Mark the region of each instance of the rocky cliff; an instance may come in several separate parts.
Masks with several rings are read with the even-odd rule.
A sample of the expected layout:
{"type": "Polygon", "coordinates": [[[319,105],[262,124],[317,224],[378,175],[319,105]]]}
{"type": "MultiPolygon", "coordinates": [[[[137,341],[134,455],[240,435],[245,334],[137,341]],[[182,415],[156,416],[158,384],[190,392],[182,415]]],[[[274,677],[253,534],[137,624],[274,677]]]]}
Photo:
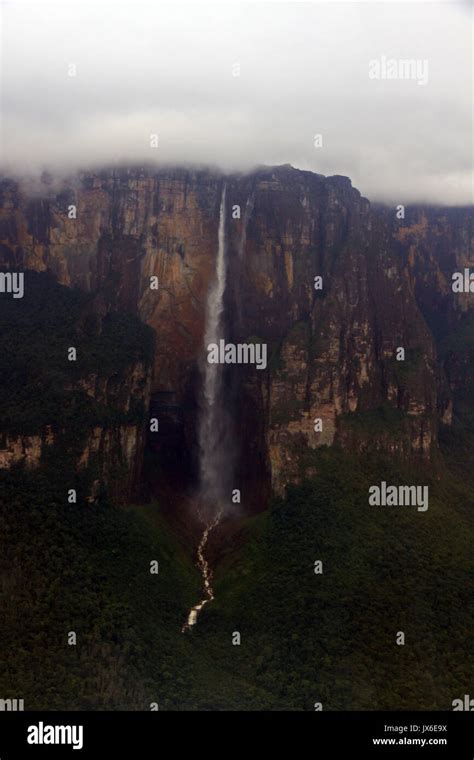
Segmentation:
{"type": "Polygon", "coordinates": [[[76,499],[95,501],[108,495],[117,502],[129,501],[139,488],[149,406],[154,335],[135,317],[114,313],[100,315],[97,302],[89,295],[61,286],[48,274],[29,271],[25,275],[24,296],[20,301],[3,292],[0,302],[0,395],[2,399],[2,415],[0,423],[0,469],[24,468],[31,471],[46,463],[61,471],[76,494],[76,499]]]}
{"type": "MultiPolygon", "coordinates": [[[[286,483],[311,470],[311,449],[336,443],[362,451],[381,450],[427,464],[438,457],[438,425],[451,423],[457,395],[465,384],[466,356],[449,346],[450,336],[469,327],[473,294],[452,292],[452,273],[474,265],[472,254],[472,209],[407,208],[403,219],[397,217],[396,209],[372,207],[344,176],[326,177],[284,166],[256,169],[252,174],[226,176],[207,170],[137,168],[84,173],[61,181],[45,175],[39,183],[4,178],[0,185],[0,262],[6,269],[48,271],[63,285],[78,287],[91,294],[104,313],[130,311],[153,328],[157,336],[152,385],[152,393],[171,393],[182,413],[185,446],[191,461],[196,445],[196,419],[206,297],[215,264],[219,207],[223,184],[227,185],[226,251],[228,266],[226,301],[227,340],[234,342],[264,342],[268,347],[268,368],[262,372],[250,365],[231,366],[227,371],[229,405],[233,405],[239,454],[236,482],[248,504],[262,500],[271,488],[281,492],[286,483]]],[[[94,432],[94,446],[114,447],[94,432]]]]}

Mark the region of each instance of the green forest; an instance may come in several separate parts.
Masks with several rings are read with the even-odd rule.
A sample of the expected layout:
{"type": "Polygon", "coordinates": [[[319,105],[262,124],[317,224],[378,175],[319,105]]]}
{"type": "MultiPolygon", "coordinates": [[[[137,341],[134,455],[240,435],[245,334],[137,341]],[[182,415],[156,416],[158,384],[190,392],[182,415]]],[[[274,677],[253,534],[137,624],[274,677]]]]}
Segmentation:
{"type": "MultiPolygon", "coordinates": [[[[332,447],[312,452],[316,478],[288,488],[285,498],[274,498],[265,512],[237,523],[235,541],[215,571],[215,601],[206,607],[192,633],[180,633],[188,610],[201,596],[201,578],[186,547],[167,522],[162,504],[154,502],[122,508],[105,497],[90,504],[84,497],[91,472],[85,470],[78,484],[78,502],[70,504],[66,498],[74,452],[73,440],[64,439],[61,451],[52,451],[39,469],[28,471],[20,466],[0,472],[0,634],[5,654],[0,672],[0,697],[25,699],[25,709],[106,709],[147,710],[156,702],[161,710],[314,710],[317,702],[326,710],[424,709],[445,710],[471,689],[474,653],[465,647],[472,629],[474,594],[472,495],[474,476],[465,462],[474,441],[471,413],[442,434],[444,464],[436,473],[422,473],[430,489],[429,509],[368,507],[368,487],[383,480],[392,483],[420,483],[421,472],[407,470],[401,463],[355,456],[332,447]],[[150,574],[150,561],[159,561],[159,574],[150,574]],[[77,645],[68,645],[68,633],[76,632],[77,645]],[[395,643],[399,631],[405,633],[405,646],[395,643]],[[232,645],[234,632],[240,633],[240,645],[232,645]],[[322,573],[314,573],[316,561],[322,562],[322,573]]],[[[65,377],[79,369],[57,368],[72,330],[87,356],[87,372],[119,372],[134,354],[148,362],[153,350],[150,333],[132,316],[110,316],[99,330],[92,319],[83,317],[86,304],[78,293],[50,284],[55,291],[35,314],[37,333],[32,339],[27,313],[2,301],[0,352],[2,367],[2,434],[16,424],[28,432],[38,431],[46,420],[68,420],[75,391],[65,377]],[[31,399],[41,393],[41,405],[31,399]]],[[[79,404],[73,409],[84,409],[77,430],[84,431],[99,418],[114,425],[114,411],[79,404]]]]}
{"type": "MultiPolygon", "coordinates": [[[[473,594],[465,579],[472,577],[472,485],[449,477],[431,487],[429,510],[423,514],[408,508],[399,512],[367,506],[367,486],[379,478],[378,468],[330,450],[320,453],[321,473],[317,480],[290,488],[286,498],[274,500],[269,511],[240,523],[244,546],[219,566],[215,586],[216,600],[205,609],[192,633],[180,633],[188,609],[200,596],[200,577],[155,504],[123,510],[110,505],[65,504],[65,483],[46,472],[3,476],[1,522],[2,636],[9,653],[0,681],[2,695],[23,697],[28,709],[147,709],[155,701],[161,709],[312,709],[317,701],[326,709],[449,709],[453,699],[468,692],[473,654],[464,647],[472,628],[473,594]],[[77,646],[67,646],[67,633],[76,631],[77,646]],[[397,631],[405,632],[406,646],[396,646],[397,631]],[[159,561],[159,575],[149,574],[150,561],[159,561]],[[314,561],[322,560],[323,574],[314,573],[314,561]],[[240,632],[241,645],[232,645],[232,634],[240,632]]],[[[392,483],[401,473],[393,471],[392,483]]]]}

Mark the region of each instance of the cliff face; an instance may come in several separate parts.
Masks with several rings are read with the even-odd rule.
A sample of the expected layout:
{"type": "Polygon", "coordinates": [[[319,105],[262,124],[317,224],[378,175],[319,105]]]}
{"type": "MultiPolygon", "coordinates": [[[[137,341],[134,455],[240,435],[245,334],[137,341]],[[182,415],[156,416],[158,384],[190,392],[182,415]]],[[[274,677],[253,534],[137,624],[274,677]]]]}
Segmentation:
{"type": "Polygon", "coordinates": [[[102,485],[106,484],[108,492],[116,502],[127,502],[138,492],[146,437],[147,410],[149,405],[151,382],[151,366],[144,361],[135,361],[125,366],[118,372],[108,377],[92,374],[79,382],[79,386],[86,392],[96,406],[114,409],[115,419],[94,426],[88,429],[85,441],[77,459],[77,467],[79,472],[95,464],[88,499],[93,500],[99,496],[102,485]],[[134,414],[133,406],[138,402],[143,409],[140,415],[134,414]]]}
{"type": "MultiPolygon", "coordinates": [[[[4,180],[0,186],[0,263],[13,270],[49,270],[63,285],[74,285],[95,295],[96,309],[132,311],[153,328],[157,336],[152,392],[171,392],[183,411],[186,446],[195,447],[198,369],[202,356],[206,296],[215,265],[219,206],[224,180],[227,187],[226,250],[228,265],[226,300],[227,339],[235,343],[253,341],[268,344],[268,368],[263,372],[248,364],[228,368],[229,405],[234,403],[239,451],[237,485],[258,501],[271,486],[278,491],[310,469],[310,449],[335,443],[360,450],[380,449],[425,462],[436,458],[439,422],[449,423],[466,368],[463,358],[439,347],[472,311],[472,294],[453,294],[450,275],[472,265],[471,209],[407,209],[405,219],[396,219],[396,210],[372,208],[345,177],[325,177],[286,166],[259,169],[247,176],[224,176],[207,171],[133,169],[88,173],[58,183],[46,177],[34,193],[27,183],[4,180]],[[158,289],[149,286],[153,277],[158,277],[158,289]]],[[[116,444],[102,440],[95,445],[112,449],[116,444]]]]}
{"type": "Polygon", "coordinates": [[[44,446],[52,443],[53,437],[47,434],[30,436],[18,433],[12,435],[5,431],[0,437],[0,469],[9,469],[19,464],[23,465],[28,469],[33,469],[39,466],[44,446]]]}
{"type": "Polygon", "coordinates": [[[153,332],[135,318],[117,313],[98,314],[98,301],[85,294],[60,286],[48,274],[29,271],[25,275],[24,298],[16,300],[4,292],[0,304],[0,396],[2,400],[2,417],[0,423],[0,470],[19,466],[31,471],[47,463],[62,471],[71,486],[84,500],[95,501],[107,492],[116,502],[129,501],[139,488],[150,397],[153,332]]]}
{"type": "Polygon", "coordinates": [[[103,289],[108,307],[131,311],[153,327],[161,339],[157,345],[156,368],[156,387],[173,387],[181,383],[183,372],[202,344],[203,324],[203,307],[214,264],[216,227],[221,179],[206,172],[191,174],[183,171],[163,172],[156,176],[144,171],[125,171],[86,174],[57,186],[44,181],[32,199],[29,188],[7,181],[2,184],[0,226],[2,260],[10,266],[52,272],[60,283],[93,292],[103,289]],[[150,278],[153,274],[159,278],[159,292],[150,289],[150,278]],[[75,205],[75,218],[69,218],[69,208],[75,205]]]}
{"type": "Polygon", "coordinates": [[[472,270],[474,265],[473,207],[455,208],[445,208],[415,207],[406,209],[406,217],[402,224],[392,226],[393,248],[404,262],[407,274],[418,305],[436,341],[438,352],[438,362],[443,372],[438,388],[443,423],[450,424],[454,415],[465,419],[464,400],[466,394],[472,393],[474,358],[474,283],[471,290],[453,292],[453,274],[472,270]]]}
{"type": "MultiPolygon", "coordinates": [[[[121,406],[117,406],[117,399],[105,389],[101,396],[100,404],[113,407],[125,418],[121,421],[109,422],[89,427],[76,455],[76,470],[79,475],[89,467],[93,468],[93,476],[88,488],[87,499],[92,502],[101,494],[101,487],[105,484],[111,497],[118,502],[128,501],[138,491],[146,435],[144,420],[136,423],[129,423],[125,419],[129,411],[132,400],[143,399],[144,407],[149,403],[150,393],[151,368],[143,364],[137,364],[124,370],[120,375],[120,382],[124,389],[130,388],[121,406]]],[[[8,469],[19,465],[31,470],[41,466],[44,457],[53,452],[55,446],[62,447],[65,429],[57,426],[47,425],[41,433],[34,435],[29,435],[20,431],[12,434],[7,431],[0,433],[0,469],[8,469]]],[[[107,381],[97,376],[90,376],[87,383],[88,387],[87,393],[98,403],[98,398],[89,392],[91,385],[107,385],[107,381]]]]}

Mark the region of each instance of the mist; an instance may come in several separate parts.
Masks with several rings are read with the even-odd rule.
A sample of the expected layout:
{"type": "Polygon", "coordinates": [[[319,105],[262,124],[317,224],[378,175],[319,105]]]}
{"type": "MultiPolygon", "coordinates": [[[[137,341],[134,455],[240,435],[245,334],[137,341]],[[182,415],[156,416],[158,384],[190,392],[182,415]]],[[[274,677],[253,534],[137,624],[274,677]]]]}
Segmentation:
{"type": "Polygon", "coordinates": [[[350,177],[355,187],[372,200],[398,203],[425,202],[444,204],[472,204],[472,22],[469,3],[382,2],[165,4],[153,2],[4,2],[2,9],[2,172],[9,173],[66,172],[114,164],[202,164],[220,167],[224,171],[249,170],[257,164],[288,164],[327,175],[342,174],[350,177]],[[426,61],[427,80],[369,78],[370,62],[385,59],[426,61]]]}

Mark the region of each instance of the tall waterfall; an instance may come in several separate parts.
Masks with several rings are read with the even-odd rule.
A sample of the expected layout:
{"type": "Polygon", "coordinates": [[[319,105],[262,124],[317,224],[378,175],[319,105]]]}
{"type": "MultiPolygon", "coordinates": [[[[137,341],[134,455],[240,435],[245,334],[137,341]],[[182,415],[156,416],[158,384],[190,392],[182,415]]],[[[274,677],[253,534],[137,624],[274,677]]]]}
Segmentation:
{"type": "Polygon", "coordinates": [[[210,364],[207,360],[209,343],[218,343],[224,336],[223,314],[226,279],[225,211],[226,188],[224,184],[221,200],[218,233],[218,243],[216,273],[208,294],[204,340],[203,389],[200,410],[198,435],[200,452],[200,516],[204,526],[197,553],[197,565],[202,574],[204,595],[201,601],[190,610],[182,631],[190,631],[197,621],[198,615],[204,606],[214,598],[212,583],[212,571],[206,557],[206,552],[209,536],[218,524],[230,499],[233,454],[232,447],[232,432],[229,414],[224,396],[223,375],[223,364],[210,364]]]}
{"type": "Polygon", "coordinates": [[[218,343],[224,336],[223,314],[226,279],[225,203],[226,189],[224,184],[221,200],[218,233],[218,246],[216,268],[216,273],[208,295],[204,341],[203,392],[201,402],[199,426],[200,468],[201,497],[205,507],[214,515],[223,509],[224,503],[229,501],[229,480],[231,473],[231,435],[229,414],[223,394],[223,364],[212,364],[207,361],[207,349],[210,343],[218,343]]]}

